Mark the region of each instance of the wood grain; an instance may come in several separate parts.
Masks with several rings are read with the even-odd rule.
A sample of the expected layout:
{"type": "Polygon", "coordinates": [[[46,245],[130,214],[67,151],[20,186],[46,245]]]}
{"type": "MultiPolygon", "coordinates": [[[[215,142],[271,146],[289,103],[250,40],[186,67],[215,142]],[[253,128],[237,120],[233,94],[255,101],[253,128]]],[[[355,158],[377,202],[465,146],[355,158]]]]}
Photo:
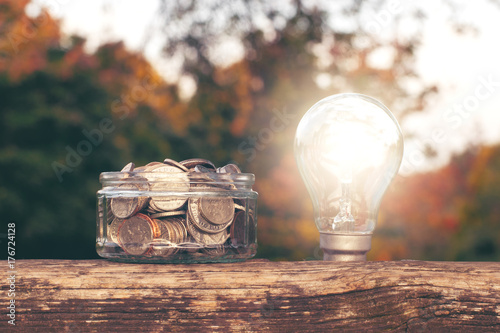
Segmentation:
{"type": "MultiPolygon", "coordinates": [[[[409,261],[389,262],[337,263],[317,261],[297,262],[273,262],[258,260],[227,264],[183,265],[128,264],[97,260],[70,261],[66,260],[18,260],[16,264],[16,328],[22,331],[61,332],[78,332],[161,331],[176,332],[197,331],[208,332],[247,331],[297,332],[318,331],[378,331],[387,330],[417,332],[438,331],[489,332],[500,331],[500,263],[432,262],[409,261]]],[[[1,330],[9,328],[6,307],[9,303],[6,268],[2,274],[1,311],[1,330]]]]}

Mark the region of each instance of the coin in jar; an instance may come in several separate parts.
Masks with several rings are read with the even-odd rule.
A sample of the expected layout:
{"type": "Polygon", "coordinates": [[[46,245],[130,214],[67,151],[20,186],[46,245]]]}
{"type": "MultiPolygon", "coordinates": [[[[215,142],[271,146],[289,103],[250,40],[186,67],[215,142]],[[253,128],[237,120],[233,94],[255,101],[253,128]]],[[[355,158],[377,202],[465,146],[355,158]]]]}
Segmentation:
{"type": "Polygon", "coordinates": [[[122,168],[121,172],[132,172],[134,170],[135,164],[132,162],[129,163],[125,166],[122,168]]]}
{"type": "Polygon", "coordinates": [[[193,218],[193,222],[194,222],[197,228],[208,233],[218,233],[222,231],[228,227],[232,221],[232,218],[229,222],[222,224],[219,223],[215,224],[209,222],[211,221],[207,221],[204,216],[200,214],[199,202],[203,199],[194,198],[190,198],[188,202],[188,208],[189,212],[193,218]]]}
{"type": "Polygon", "coordinates": [[[227,253],[227,248],[225,244],[217,244],[219,245],[211,246],[207,246],[202,249],[203,252],[208,255],[212,257],[220,257],[227,253]]]}
{"type": "Polygon", "coordinates": [[[178,168],[184,171],[184,172],[188,172],[189,171],[188,168],[178,162],[168,158],[167,158],[162,162],[165,164],[173,166],[178,168]]]}
{"type": "Polygon", "coordinates": [[[223,244],[229,238],[229,234],[227,228],[222,231],[218,233],[212,234],[204,232],[198,229],[195,225],[194,220],[189,211],[188,212],[186,218],[186,226],[187,230],[196,242],[205,245],[212,245],[223,244]]]}
{"type": "Polygon", "coordinates": [[[125,252],[131,255],[143,255],[149,252],[151,247],[151,243],[153,239],[158,237],[160,233],[159,228],[154,221],[147,216],[139,213],[129,218],[125,219],[118,229],[118,239],[119,243],[125,252]]]}
{"type": "MultiPolygon", "coordinates": [[[[155,165],[145,170],[149,172],[148,179],[151,182],[150,187],[151,191],[156,192],[185,192],[189,191],[189,180],[184,171],[174,166],[163,164],[159,165],[155,165]],[[164,176],[166,174],[176,175],[175,181],[165,181],[164,176]]],[[[160,211],[172,211],[178,209],[184,205],[187,199],[182,197],[168,196],[153,196],[150,201],[150,205],[153,206],[160,211]]]]}
{"type": "Polygon", "coordinates": [[[118,235],[118,231],[123,222],[123,219],[115,218],[114,218],[112,222],[108,225],[107,230],[108,241],[110,241],[114,243],[119,244],[118,235]]]}
{"type": "Polygon", "coordinates": [[[217,172],[220,173],[241,173],[241,171],[239,167],[235,164],[228,164],[224,166],[217,169],[217,172]]]}
{"type": "Polygon", "coordinates": [[[234,203],[233,199],[228,197],[224,198],[208,197],[203,197],[199,199],[199,209],[204,218],[206,218],[210,223],[218,225],[225,224],[233,220],[235,210],[234,203]]]}
{"type": "Polygon", "coordinates": [[[183,215],[187,212],[183,210],[178,210],[180,211],[172,211],[155,213],[150,215],[150,217],[155,219],[158,218],[174,216],[181,215],[183,215]]]}
{"type": "Polygon", "coordinates": [[[191,158],[193,159],[189,159],[179,162],[179,163],[184,166],[189,170],[193,169],[198,165],[200,165],[204,167],[209,169],[216,170],[216,168],[214,164],[210,161],[205,159],[199,158],[191,158]]]}
{"type": "Polygon", "coordinates": [[[124,196],[119,196],[111,198],[110,204],[111,210],[114,216],[124,219],[129,217],[133,215],[143,209],[147,204],[149,198],[141,196],[136,196],[133,192],[139,191],[141,189],[142,185],[135,184],[131,183],[126,183],[118,185],[118,189],[123,191],[124,196]]]}

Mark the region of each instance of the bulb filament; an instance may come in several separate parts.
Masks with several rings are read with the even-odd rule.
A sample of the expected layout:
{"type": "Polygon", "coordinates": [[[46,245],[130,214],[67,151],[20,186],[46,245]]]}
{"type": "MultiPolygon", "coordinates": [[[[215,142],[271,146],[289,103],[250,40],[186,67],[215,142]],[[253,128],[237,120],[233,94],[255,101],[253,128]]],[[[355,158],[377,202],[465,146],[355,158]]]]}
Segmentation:
{"type": "Polygon", "coordinates": [[[354,231],[354,224],[355,220],[351,212],[351,207],[350,186],[351,182],[342,182],[341,187],[342,185],[342,196],[340,200],[340,212],[335,216],[334,221],[332,227],[334,231],[350,232],[354,231]]]}

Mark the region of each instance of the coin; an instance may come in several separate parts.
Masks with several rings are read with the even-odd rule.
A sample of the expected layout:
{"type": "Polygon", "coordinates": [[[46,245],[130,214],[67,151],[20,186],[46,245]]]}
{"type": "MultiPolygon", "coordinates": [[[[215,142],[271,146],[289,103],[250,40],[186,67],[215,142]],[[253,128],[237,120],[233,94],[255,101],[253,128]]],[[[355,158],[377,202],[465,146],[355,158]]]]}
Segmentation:
{"type": "Polygon", "coordinates": [[[142,214],[137,214],[123,221],[118,230],[118,237],[119,243],[125,252],[131,255],[144,255],[150,250],[152,241],[159,235],[160,231],[158,225],[146,215],[142,214]]]}
{"type": "Polygon", "coordinates": [[[227,228],[220,232],[215,234],[211,234],[203,232],[196,227],[193,221],[194,220],[189,210],[186,217],[186,224],[187,230],[196,242],[205,245],[213,245],[222,244],[229,238],[229,234],[227,228]]]}
{"type": "Polygon", "coordinates": [[[181,243],[186,241],[187,237],[187,231],[184,225],[183,218],[178,216],[174,217],[172,217],[168,219],[172,226],[176,231],[176,233],[178,237],[177,243],[181,243]]]}
{"type": "Polygon", "coordinates": [[[218,233],[225,229],[229,226],[232,221],[232,218],[230,221],[223,224],[214,224],[209,222],[212,222],[204,218],[204,216],[200,214],[199,203],[201,199],[194,198],[190,198],[188,202],[188,210],[193,218],[193,222],[197,228],[208,233],[218,233]]]}
{"type": "Polygon", "coordinates": [[[107,234],[108,240],[117,244],[119,244],[118,237],[118,231],[123,222],[123,220],[118,218],[114,218],[112,222],[108,225],[107,234]]]}
{"type": "Polygon", "coordinates": [[[245,220],[246,216],[245,212],[241,211],[238,211],[235,215],[233,222],[230,229],[230,234],[231,244],[234,246],[240,246],[246,244],[246,222],[245,220]]]}
{"type": "MultiPolygon", "coordinates": [[[[140,205],[141,203],[139,197],[135,196],[131,197],[124,196],[112,197],[111,200],[110,205],[112,213],[119,218],[128,218],[141,209],[140,205]]],[[[140,189],[134,184],[129,183],[119,184],[118,187],[120,190],[131,191],[137,191],[140,189]]]]}
{"type": "Polygon", "coordinates": [[[187,241],[188,239],[188,233],[186,227],[186,221],[184,217],[177,217],[177,219],[178,225],[181,230],[181,234],[183,235],[183,242],[187,241]]]}
{"type": "Polygon", "coordinates": [[[155,213],[150,215],[150,217],[154,219],[164,217],[166,217],[178,215],[183,215],[187,212],[183,210],[179,210],[181,211],[174,211],[155,213]]]}
{"type": "Polygon", "coordinates": [[[132,162],[128,163],[126,166],[125,165],[121,171],[122,172],[132,172],[134,170],[135,164],[132,162]]]}
{"type": "Polygon", "coordinates": [[[193,159],[189,159],[179,162],[179,163],[184,166],[188,169],[194,169],[196,165],[200,165],[206,168],[208,168],[214,170],[216,169],[215,165],[210,161],[205,159],[197,158],[191,158],[193,159]]]}
{"type": "Polygon", "coordinates": [[[134,171],[136,173],[140,172],[144,172],[146,170],[146,166],[142,166],[134,168],[133,172],[134,171]]]}
{"type": "Polygon", "coordinates": [[[239,204],[235,203],[234,204],[235,209],[245,211],[246,209],[245,207],[239,204]]]}
{"type": "Polygon", "coordinates": [[[241,173],[241,171],[237,165],[235,164],[228,164],[224,166],[217,169],[217,172],[220,173],[241,173]]]}
{"type": "MultiPolygon", "coordinates": [[[[154,192],[185,192],[189,191],[189,181],[184,171],[174,166],[162,164],[146,168],[146,172],[150,172],[148,179],[150,182],[150,189],[154,192]],[[166,181],[162,178],[162,174],[171,174],[180,176],[174,181],[166,181]]],[[[183,206],[187,199],[187,198],[171,196],[156,196],[151,198],[150,205],[153,206],[160,211],[170,211],[175,210],[183,206]]]]}
{"type": "Polygon", "coordinates": [[[105,208],[106,212],[106,221],[108,225],[115,219],[115,215],[113,213],[111,209],[111,199],[107,198],[104,200],[106,200],[105,207],[103,207],[102,205],[99,205],[99,213],[100,215],[103,214],[105,208]]]}
{"type": "Polygon", "coordinates": [[[145,169],[146,168],[157,165],[162,165],[163,163],[155,161],[154,161],[152,162],[151,162],[145,165],[145,169]]]}
{"type": "Polygon", "coordinates": [[[201,213],[210,223],[219,225],[220,224],[225,224],[233,220],[234,214],[234,202],[232,198],[218,198],[202,197],[199,201],[199,208],[201,213]]]}
{"type": "Polygon", "coordinates": [[[175,245],[177,242],[173,240],[174,236],[173,231],[167,222],[161,220],[155,219],[154,221],[158,226],[160,230],[160,234],[157,238],[153,240],[152,245],[152,255],[165,256],[169,256],[175,253],[177,249],[176,249],[175,245]]]}
{"type": "Polygon", "coordinates": [[[190,171],[188,169],[188,168],[181,164],[171,159],[166,158],[163,162],[164,164],[168,164],[169,165],[174,166],[186,172],[190,171]]]}
{"type": "Polygon", "coordinates": [[[220,257],[227,253],[227,246],[226,248],[225,244],[218,244],[220,245],[212,246],[207,246],[202,249],[203,252],[208,255],[212,257],[220,257]]]}
{"type": "MultiPolygon", "coordinates": [[[[141,196],[118,196],[111,199],[110,205],[113,215],[122,219],[129,217],[142,210],[147,204],[150,198],[141,196]]],[[[126,193],[140,190],[144,191],[147,184],[140,184],[125,183],[117,186],[126,193]]]]}
{"type": "Polygon", "coordinates": [[[196,165],[194,168],[194,171],[198,173],[214,173],[217,171],[214,169],[208,168],[204,166],[200,165],[196,165]]]}

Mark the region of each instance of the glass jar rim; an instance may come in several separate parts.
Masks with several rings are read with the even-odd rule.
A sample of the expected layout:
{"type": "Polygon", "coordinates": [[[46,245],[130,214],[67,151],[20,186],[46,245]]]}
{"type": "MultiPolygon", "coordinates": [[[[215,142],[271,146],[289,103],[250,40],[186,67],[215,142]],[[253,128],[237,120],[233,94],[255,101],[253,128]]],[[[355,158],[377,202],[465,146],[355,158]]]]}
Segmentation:
{"type": "Polygon", "coordinates": [[[150,172],[102,172],[99,177],[100,183],[104,184],[137,183],[153,183],[164,182],[168,183],[183,182],[189,181],[191,183],[205,183],[209,182],[213,184],[226,184],[230,183],[235,185],[250,186],[254,184],[255,178],[254,174],[248,173],[220,173],[210,172],[206,173],[192,172],[168,173],[150,172]]]}

